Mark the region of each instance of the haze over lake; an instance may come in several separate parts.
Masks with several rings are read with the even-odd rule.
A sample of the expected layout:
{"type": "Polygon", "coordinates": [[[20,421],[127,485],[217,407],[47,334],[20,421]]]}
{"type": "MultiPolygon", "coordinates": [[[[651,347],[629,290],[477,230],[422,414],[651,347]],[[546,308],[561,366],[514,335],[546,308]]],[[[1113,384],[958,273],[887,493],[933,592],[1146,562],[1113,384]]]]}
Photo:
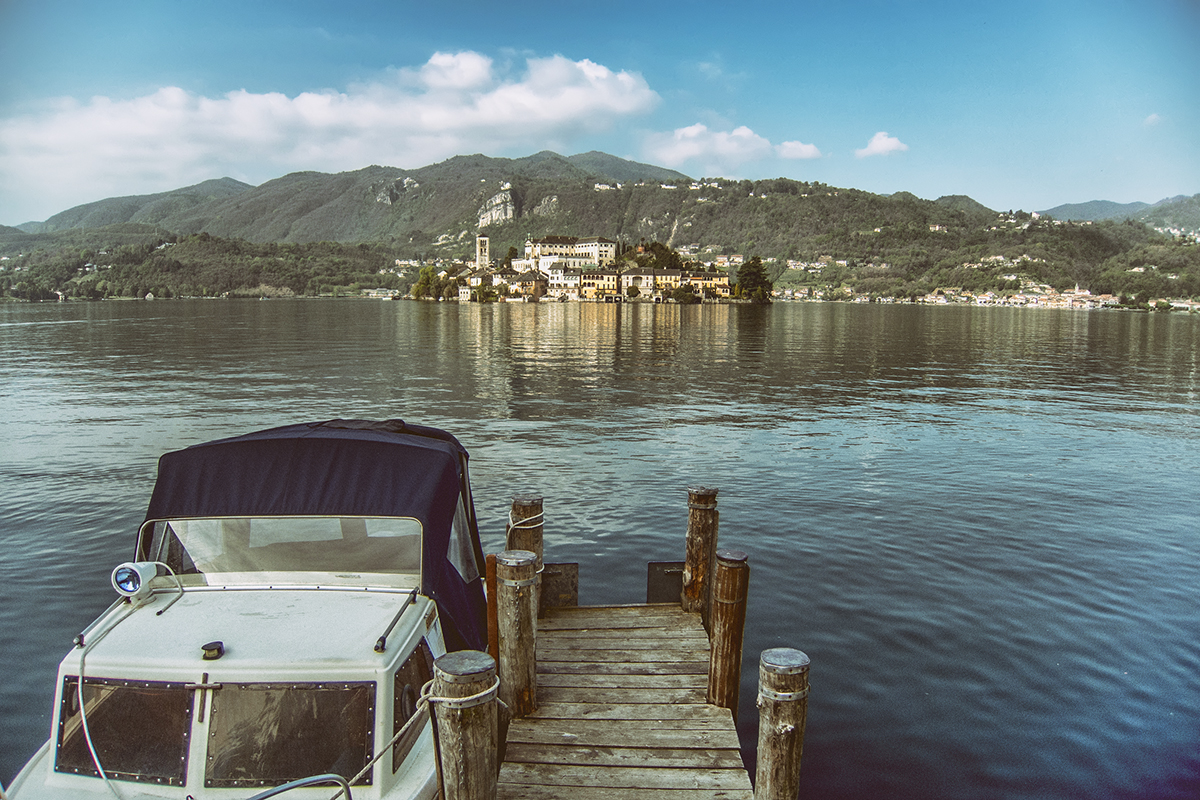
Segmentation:
{"type": "Polygon", "coordinates": [[[581,603],[644,600],[646,561],[682,559],[688,484],[719,486],[720,543],[749,553],[751,584],[739,720],[743,745],[755,744],[755,665],[763,648],[796,646],[812,658],[809,716],[801,783],[805,798],[1193,798],[1200,789],[1200,315],[800,303],[767,307],[568,304],[466,305],[346,300],[117,302],[0,306],[0,393],[7,418],[0,455],[0,773],[5,785],[48,736],[56,666],[77,633],[113,600],[108,572],[131,554],[161,452],[275,425],[340,417],[399,418],[448,429],[468,447],[485,551],[500,550],[510,495],[529,488],[545,496],[547,560],[580,562],[581,603]]]}

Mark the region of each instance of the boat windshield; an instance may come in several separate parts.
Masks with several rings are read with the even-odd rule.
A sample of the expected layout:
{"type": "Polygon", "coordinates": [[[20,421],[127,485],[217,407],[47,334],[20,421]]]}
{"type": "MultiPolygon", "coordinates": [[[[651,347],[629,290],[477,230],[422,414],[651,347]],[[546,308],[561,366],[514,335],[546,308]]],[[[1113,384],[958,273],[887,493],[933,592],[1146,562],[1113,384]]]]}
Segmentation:
{"type": "Polygon", "coordinates": [[[354,572],[421,575],[422,525],[417,519],[402,517],[375,518],[353,517],[255,517],[251,518],[196,518],[151,521],[153,527],[149,551],[143,556],[166,563],[178,574],[201,573],[288,572],[354,572]]]}

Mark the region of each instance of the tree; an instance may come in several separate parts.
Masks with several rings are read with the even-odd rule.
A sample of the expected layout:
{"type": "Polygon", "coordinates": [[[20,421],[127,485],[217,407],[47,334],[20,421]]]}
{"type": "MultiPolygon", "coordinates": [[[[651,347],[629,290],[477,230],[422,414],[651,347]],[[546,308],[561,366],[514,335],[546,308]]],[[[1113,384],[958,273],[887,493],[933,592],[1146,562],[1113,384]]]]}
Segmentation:
{"type": "Polygon", "coordinates": [[[758,303],[770,303],[773,285],[767,276],[766,270],[759,256],[754,256],[740,267],[737,273],[737,296],[758,303]]]}
{"type": "Polygon", "coordinates": [[[701,299],[691,284],[684,284],[672,290],[671,297],[677,304],[699,304],[701,299]]]}

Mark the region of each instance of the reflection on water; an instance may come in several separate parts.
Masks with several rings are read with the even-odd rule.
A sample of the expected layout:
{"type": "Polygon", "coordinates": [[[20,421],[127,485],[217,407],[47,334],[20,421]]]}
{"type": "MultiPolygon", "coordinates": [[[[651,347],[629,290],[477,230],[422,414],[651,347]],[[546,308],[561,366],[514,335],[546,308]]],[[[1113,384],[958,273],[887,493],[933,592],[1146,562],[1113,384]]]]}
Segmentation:
{"type": "Polygon", "coordinates": [[[548,551],[555,560],[580,560],[584,602],[636,602],[644,593],[645,562],[682,557],[687,484],[719,485],[723,543],[749,552],[753,574],[740,716],[743,742],[754,743],[754,666],[761,649],[797,646],[813,658],[813,685],[802,787],[812,798],[1193,797],[1200,795],[1200,497],[1199,320],[1194,316],[976,308],[840,305],[732,306],[480,305],[295,300],[128,303],[0,307],[0,392],[7,418],[0,454],[0,569],[0,779],[7,780],[48,734],[55,665],[76,633],[111,599],[107,572],[128,555],[149,494],[158,454],[197,442],[290,422],[338,417],[401,417],[449,429],[469,448],[486,549],[500,548],[506,507],[513,491],[530,487],[546,495],[548,551]]]}

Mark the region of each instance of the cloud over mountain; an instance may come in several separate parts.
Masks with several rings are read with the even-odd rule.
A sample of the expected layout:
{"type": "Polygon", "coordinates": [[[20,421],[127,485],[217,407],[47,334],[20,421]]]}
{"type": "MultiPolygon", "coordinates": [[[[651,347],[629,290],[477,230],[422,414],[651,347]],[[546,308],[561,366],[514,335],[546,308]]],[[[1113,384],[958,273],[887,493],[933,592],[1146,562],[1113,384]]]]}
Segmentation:
{"type": "Polygon", "coordinates": [[[31,113],[0,120],[0,183],[43,195],[37,206],[55,209],[81,196],[154,191],[227,173],[254,182],[291,170],[347,171],[372,162],[410,168],[465,152],[500,151],[509,146],[559,148],[583,134],[652,109],[660,99],[639,74],[614,70],[586,59],[574,61],[561,56],[528,59],[515,75],[479,53],[466,52],[436,53],[421,67],[392,70],[372,82],[337,91],[304,92],[295,96],[239,90],[210,98],[170,86],[130,100],[95,97],[86,102],[65,98],[31,113]]]}

